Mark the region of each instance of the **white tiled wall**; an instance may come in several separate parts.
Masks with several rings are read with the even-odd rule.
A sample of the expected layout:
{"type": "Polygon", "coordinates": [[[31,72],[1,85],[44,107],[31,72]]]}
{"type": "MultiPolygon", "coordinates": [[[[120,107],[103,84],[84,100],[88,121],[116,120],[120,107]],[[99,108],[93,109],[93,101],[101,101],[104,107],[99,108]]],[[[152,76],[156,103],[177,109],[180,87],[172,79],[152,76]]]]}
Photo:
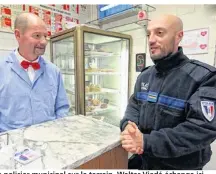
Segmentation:
{"type": "MultiPolygon", "coordinates": [[[[131,82],[130,92],[132,95],[134,87],[136,80],[136,78],[139,74],[139,72],[136,72],[136,54],[139,53],[146,53],[146,38],[145,29],[141,27],[139,28],[141,29],[137,29],[133,31],[125,32],[123,33],[131,35],[133,39],[132,53],[131,62],[131,73],[130,80],[132,83],[131,82]]],[[[147,66],[152,65],[152,63],[151,59],[147,56],[146,61],[147,66]]]]}
{"type": "Polygon", "coordinates": [[[1,44],[0,49],[0,59],[4,57],[10,53],[11,51],[17,47],[17,43],[15,38],[13,34],[12,33],[0,32],[0,46],[1,44]]]}

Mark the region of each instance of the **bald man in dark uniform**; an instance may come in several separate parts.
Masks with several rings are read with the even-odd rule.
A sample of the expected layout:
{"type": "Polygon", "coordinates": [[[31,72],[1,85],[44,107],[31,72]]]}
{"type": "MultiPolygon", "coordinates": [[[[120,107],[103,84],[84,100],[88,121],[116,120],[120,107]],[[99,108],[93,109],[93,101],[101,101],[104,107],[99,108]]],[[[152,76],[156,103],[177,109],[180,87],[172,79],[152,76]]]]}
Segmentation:
{"type": "Polygon", "coordinates": [[[122,147],[127,151],[135,154],[129,161],[129,168],[135,168],[149,170],[180,170],[178,169],[191,170],[202,169],[205,164],[210,161],[212,152],[210,146],[216,137],[216,121],[215,114],[216,92],[216,68],[196,60],[191,60],[184,55],[182,47],[179,44],[183,37],[183,23],[179,17],[171,15],[164,15],[149,22],[147,29],[147,33],[150,56],[155,65],[144,69],[142,71],[138,77],[136,82],[133,95],[130,98],[124,117],[121,121],[120,127],[122,131],[121,136],[122,147]]]}

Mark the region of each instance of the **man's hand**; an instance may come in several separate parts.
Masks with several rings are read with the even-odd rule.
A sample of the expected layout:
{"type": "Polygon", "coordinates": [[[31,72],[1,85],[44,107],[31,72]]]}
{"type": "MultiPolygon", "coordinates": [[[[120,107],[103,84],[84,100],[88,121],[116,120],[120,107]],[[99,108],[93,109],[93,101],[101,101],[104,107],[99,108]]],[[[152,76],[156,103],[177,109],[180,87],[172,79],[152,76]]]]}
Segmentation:
{"type": "Polygon", "coordinates": [[[144,145],[143,139],[143,135],[138,128],[136,124],[130,121],[128,121],[128,125],[126,126],[124,130],[121,134],[121,138],[122,146],[125,150],[132,153],[141,154],[143,153],[143,143],[144,145]]]}
{"type": "Polygon", "coordinates": [[[123,132],[121,134],[121,138],[120,136],[121,140],[122,146],[126,151],[130,152],[136,150],[134,146],[133,148],[133,142],[132,135],[134,135],[136,131],[136,129],[130,124],[128,124],[125,128],[123,132]]]}

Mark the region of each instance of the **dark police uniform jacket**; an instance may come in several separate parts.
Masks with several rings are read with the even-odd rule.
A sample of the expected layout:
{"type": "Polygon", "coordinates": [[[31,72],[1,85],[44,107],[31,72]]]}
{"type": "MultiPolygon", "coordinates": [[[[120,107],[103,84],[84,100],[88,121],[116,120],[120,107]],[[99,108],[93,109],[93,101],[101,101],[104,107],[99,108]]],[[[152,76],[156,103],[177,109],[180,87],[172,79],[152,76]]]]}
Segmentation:
{"type": "Polygon", "coordinates": [[[138,76],[135,86],[134,93],[130,98],[124,117],[121,121],[120,127],[123,132],[128,120],[135,122],[144,135],[144,155],[152,159],[157,159],[162,165],[176,169],[195,169],[202,168],[210,159],[212,153],[211,151],[210,144],[216,139],[216,120],[215,116],[216,94],[216,68],[198,61],[189,59],[184,55],[181,47],[179,47],[178,52],[163,59],[156,62],[154,66],[144,69],[142,73],[138,76]]]}

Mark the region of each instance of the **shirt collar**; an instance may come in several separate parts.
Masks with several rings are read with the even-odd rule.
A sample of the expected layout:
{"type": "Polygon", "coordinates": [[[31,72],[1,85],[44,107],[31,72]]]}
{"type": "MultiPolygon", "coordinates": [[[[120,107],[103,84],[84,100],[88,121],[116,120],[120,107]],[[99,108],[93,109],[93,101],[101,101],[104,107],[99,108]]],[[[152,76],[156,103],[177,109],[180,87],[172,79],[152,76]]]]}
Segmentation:
{"type": "Polygon", "coordinates": [[[178,51],[177,52],[173,54],[171,53],[167,56],[161,59],[156,60],[154,61],[155,65],[155,69],[156,68],[158,72],[166,72],[174,68],[175,68],[183,63],[190,60],[189,59],[189,58],[183,54],[183,50],[182,47],[178,47],[178,51]]]}

